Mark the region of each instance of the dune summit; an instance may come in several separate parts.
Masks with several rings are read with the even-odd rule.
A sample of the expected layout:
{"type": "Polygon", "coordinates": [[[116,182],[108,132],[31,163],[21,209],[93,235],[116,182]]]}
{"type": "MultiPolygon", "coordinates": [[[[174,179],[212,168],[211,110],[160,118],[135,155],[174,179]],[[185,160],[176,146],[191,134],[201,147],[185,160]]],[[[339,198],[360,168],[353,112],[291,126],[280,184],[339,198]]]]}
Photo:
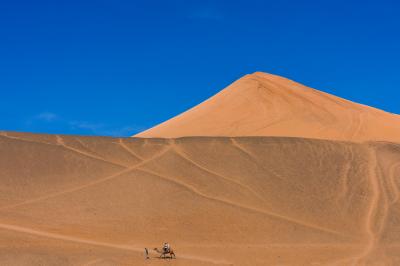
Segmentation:
{"type": "Polygon", "coordinates": [[[400,265],[400,146],[399,117],[373,108],[357,104],[303,86],[287,79],[262,73],[256,73],[244,77],[210,99],[175,118],[131,138],[93,137],[0,132],[0,265],[90,265],[94,266],[137,265],[235,265],[246,266],[283,265],[290,266],[311,265],[366,266],[400,265]],[[169,241],[177,256],[176,260],[163,260],[151,249],[169,241]],[[150,260],[144,258],[144,247],[150,249],[150,260]]]}
{"type": "Polygon", "coordinates": [[[378,109],[355,103],[305,86],[285,78],[260,72],[244,76],[214,96],[191,109],[163,123],[136,135],[136,137],[165,137],[169,138],[187,136],[278,136],[300,137],[337,140],[362,141],[371,140],[400,141],[400,116],[385,112],[378,109]]]}

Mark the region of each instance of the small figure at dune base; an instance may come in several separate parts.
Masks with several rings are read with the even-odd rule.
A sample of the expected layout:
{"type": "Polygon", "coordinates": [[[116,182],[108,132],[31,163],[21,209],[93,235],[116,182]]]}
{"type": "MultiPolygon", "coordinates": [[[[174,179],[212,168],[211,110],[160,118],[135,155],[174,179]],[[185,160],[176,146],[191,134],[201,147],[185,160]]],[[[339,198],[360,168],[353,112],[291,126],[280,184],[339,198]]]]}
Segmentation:
{"type": "Polygon", "coordinates": [[[166,242],[165,244],[164,242],[163,248],[161,250],[157,248],[154,248],[154,250],[158,253],[160,253],[160,258],[176,258],[175,254],[173,250],[170,246],[170,244],[166,242]],[[166,256],[169,255],[169,257],[166,256]]]}

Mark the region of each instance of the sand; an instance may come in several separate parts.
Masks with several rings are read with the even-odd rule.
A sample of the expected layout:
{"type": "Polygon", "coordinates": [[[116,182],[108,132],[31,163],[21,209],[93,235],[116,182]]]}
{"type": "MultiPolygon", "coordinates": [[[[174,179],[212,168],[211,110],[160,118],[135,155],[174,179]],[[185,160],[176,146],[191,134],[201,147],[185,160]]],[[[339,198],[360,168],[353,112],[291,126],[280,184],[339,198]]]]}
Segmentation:
{"type": "Polygon", "coordinates": [[[207,101],[175,118],[131,138],[92,137],[0,132],[0,265],[191,265],[277,265],[281,266],[314,265],[361,266],[400,265],[400,125],[398,116],[347,101],[303,86],[287,79],[263,73],[256,73],[244,77],[207,101]],[[170,242],[178,259],[160,259],[154,249],[166,241],[170,242]],[[150,249],[150,259],[144,259],[144,248],[150,249]]]}
{"type": "Polygon", "coordinates": [[[0,201],[0,265],[335,265],[400,265],[399,203],[400,145],[384,142],[368,142],[362,143],[282,137],[190,137],[171,139],[114,138],[43,135],[3,132],[0,136],[0,181],[2,191],[0,201]],[[144,260],[143,249],[161,246],[164,241],[170,241],[179,258],[172,261],[159,260],[154,252],[150,253],[150,260],[144,260]]]}
{"type": "Polygon", "coordinates": [[[260,72],[255,72],[238,80],[211,98],[189,110],[163,123],[136,135],[138,137],[163,137],[172,138],[188,136],[283,136],[338,140],[361,141],[382,140],[400,142],[400,116],[392,114],[370,107],[354,103],[343,99],[305,86],[285,78],[260,72]]]}

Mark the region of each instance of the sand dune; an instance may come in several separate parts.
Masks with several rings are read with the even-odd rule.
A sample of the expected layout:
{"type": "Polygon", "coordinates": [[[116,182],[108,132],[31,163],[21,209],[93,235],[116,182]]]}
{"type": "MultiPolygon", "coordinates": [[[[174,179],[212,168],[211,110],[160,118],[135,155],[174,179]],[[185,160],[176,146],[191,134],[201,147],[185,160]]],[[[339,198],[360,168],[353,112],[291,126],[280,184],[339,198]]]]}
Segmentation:
{"type": "Polygon", "coordinates": [[[257,72],[250,75],[246,75],[203,103],[155,127],[135,135],[139,137],[163,137],[172,138],[186,136],[282,136],[355,141],[389,141],[400,142],[400,116],[392,114],[373,108],[348,101],[307,87],[288,79],[265,73],[257,72]]]}
{"type": "Polygon", "coordinates": [[[400,134],[400,117],[314,90],[280,77],[258,72],[244,77],[200,105],[133,138],[92,137],[0,132],[0,265],[280,265],[336,265],[341,266],[400,265],[400,134]],[[171,261],[161,260],[153,250],[148,261],[144,259],[144,248],[158,247],[166,240],[172,244],[178,258],[171,261]]]}
{"type": "Polygon", "coordinates": [[[154,138],[113,138],[46,135],[2,132],[0,139],[0,265],[275,265],[400,265],[399,181],[400,171],[400,145],[382,141],[358,143],[352,142],[280,137],[189,137],[172,139],[154,138]],[[143,260],[143,247],[157,247],[164,241],[171,241],[179,259],[168,262],[156,259],[153,252],[149,261],[143,260]]]}

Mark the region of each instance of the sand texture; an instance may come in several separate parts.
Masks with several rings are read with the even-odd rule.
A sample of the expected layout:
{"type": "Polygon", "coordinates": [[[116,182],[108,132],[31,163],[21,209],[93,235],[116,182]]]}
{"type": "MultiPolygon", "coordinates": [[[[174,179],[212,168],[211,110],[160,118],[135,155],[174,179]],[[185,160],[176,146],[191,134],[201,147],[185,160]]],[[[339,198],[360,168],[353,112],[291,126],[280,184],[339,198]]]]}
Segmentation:
{"type": "MultiPolygon", "coordinates": [[[[120,138],[88,137],[2,132],[0,138],[0,265],[250,265],[400,265],[400,145],[383,141],[354,142],[282,137],[203,137],[167,138],[120,138]],[[165,241],[169,241],[176,252],[177,260],[159,260],[154,252],[150,253],[150,260],[144,260],[143,248],[159,247],[165,241]]],[[[367,131],[360,130],[355,136],[361,138],[367,131]]],[[[338,133],[332,129],[324,132],[338,133]]],[[[377,111],[376,115],[387,115],[377,111]]]]}
{"type": "Polygon", "coordinates": [[[203,103],[163,123],[136,135],[140,137],[158,137],[173,138],[187,136],[285,136],[338,140],[359,141],[381,140],[400,142],[400,116],[392,114],[370,107],[354,103],[343,99],[305,86],[285,78],[260,72],[249,75],[246,75],[203,103]]]}

